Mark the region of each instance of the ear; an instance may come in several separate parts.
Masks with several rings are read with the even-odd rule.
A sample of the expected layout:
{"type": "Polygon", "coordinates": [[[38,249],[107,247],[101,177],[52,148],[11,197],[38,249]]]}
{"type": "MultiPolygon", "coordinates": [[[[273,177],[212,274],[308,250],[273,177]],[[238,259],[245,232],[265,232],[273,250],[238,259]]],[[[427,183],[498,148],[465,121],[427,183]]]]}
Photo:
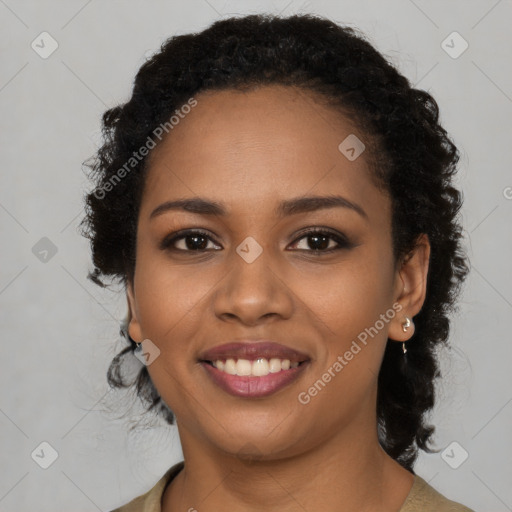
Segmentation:
{"type": "Polygon", "coordinates": [[[415,329],[413,317],[420,312],[425,300],[430,256],[430,243],[427,235],[423,233],[418,238],[414,249],[402,260],[401,267],[397,272],[395,282],[395,303],[399,303],[402,308],[395,316],[392,321],[388,333],[388,337],[392,340],[400,342],[406,341],[413,336],[415,329]],[[411,320],[411,326],[404,332],[402,325],[408,316],[411,320]]]}
{"type": "Polygon", "coordinates": [[[139,323],[134,291],[133,283],[129,281],[126,286],[126,290],[128,305],[128,316],[129,320],[128,327],[128,333],[134,341],[139,342],[143,339],[141,328],[139,323]]]}

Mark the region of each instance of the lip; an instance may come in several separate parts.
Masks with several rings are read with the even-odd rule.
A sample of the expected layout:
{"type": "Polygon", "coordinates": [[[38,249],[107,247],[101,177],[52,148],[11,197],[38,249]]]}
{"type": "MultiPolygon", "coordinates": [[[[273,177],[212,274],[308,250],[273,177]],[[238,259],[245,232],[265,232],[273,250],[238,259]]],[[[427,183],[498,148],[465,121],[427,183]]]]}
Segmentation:
{"type": "Polygon", "coordinates": [[[245,376],[231,375],[219,370],[206,361],[201,361],[201,365],[214,383],[227,393],[233,396],[245,398],[263,398],[271,395],[282,389],[298,379],[308,365],[310,361],[305,361],[297,367],[275,373],[270,373],[265,376],[245,376]]]}
{"type": "Polygon", "coordinates": [[[272,359],[270,358],[288,359],[292,362],[303,362],[311,359],[308,355],[290,347],[267,340],[263,340],[256,342],[247,340],[243,341],[232,342],[217,346],[207,350],[200,354],[199,359],[200,362],[206,361],[211,362],[218,360],[225,360],[230,358],[237,359],[245,359],[253,361],[259,358],[272,359]]]}
{"type": "Polygon", "coordinates": [[[310,358],[307,354],[287,346],[268,340],[241,340],[219,345],[205,351],[199,356],[199,362],[213,382],[227,393],[233,396],[247,398],[263,398],[273,394],[294,382],[303,372],[310,362],[310,358]],[[231,375],[217,369],[211,363],[218,360],[224,360],[231,359],[246,359],[252,361],[262,357],[268,360],[273,358],[288,359],[291,363],[296,362],[301,363],[297,367],[275,373],[270,373],[265,376],[245,376],[231,375]]]}

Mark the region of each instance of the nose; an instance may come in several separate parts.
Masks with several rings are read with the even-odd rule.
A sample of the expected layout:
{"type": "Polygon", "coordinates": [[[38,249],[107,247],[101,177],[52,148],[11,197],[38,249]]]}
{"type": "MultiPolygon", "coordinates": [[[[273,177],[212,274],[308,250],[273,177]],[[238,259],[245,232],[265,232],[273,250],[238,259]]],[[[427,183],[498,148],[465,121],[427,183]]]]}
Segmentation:
{"type": "Polygon", "coordinates": [[[234,252],[228,263],[229,267],[227,274],[220,282],[213,301],[214,312],[217,317],[225,321],[236,321],[248,326],[253,326],[274,319],[287,319],[292,315],[294,308],[293,293],[290,284],[286,282],[286,277],[280,267],[272,258],[269,252],[264,250],[256,260],[249,262],[234,252]]]}

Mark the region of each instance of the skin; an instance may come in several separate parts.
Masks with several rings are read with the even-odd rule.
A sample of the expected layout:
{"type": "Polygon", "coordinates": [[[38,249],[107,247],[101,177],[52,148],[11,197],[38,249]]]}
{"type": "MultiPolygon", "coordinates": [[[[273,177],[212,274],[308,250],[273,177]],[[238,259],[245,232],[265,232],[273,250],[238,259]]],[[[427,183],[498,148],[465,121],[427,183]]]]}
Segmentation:
{"type": "MultiPolygon", "coordinates": [[[[175,413],[186,466],[164,492],[162,511],[195,509],[204,512],[223,510],[252,511],[399,511],[413,483],[413,475],[388,456],[378,444],[376,422],[377,377],[388,337],[402,343],[414,334],[414,325],[405,333],[401,327],[406,315],[413,319],[424,303],[430,250],[427,236],[422,235],[415,250],[402,262],[395,262],[392,254],[390,197],[372,182],[365,153],[350,162],[337,147],[350,134],[366,139],[348,120],[307,92],[272,84],[249,92],[207,91],[196,96],[198,104],[152,152],[139,214],[135,274],[127,289],[130,314],[129,334],[136,341],[150,339],[162,352],[147,368],[162,398],[175,413]],[[312,361],[297,381],[267,398],[245,399],[229,395],[214,385],[197,359],[202,350],[242,338],[270,339],[307,353],[312,361]],[[349,349],[356,336],[377,321],[394,303],[403,307],[306,406],[297,399],[349,349]],[[281,201],[304,196],[323,196],[336,194],[345,197],[365,210],[367,218],[349,208],[336,207],[279,217],[273,211],[281,201]],[[221,203],[228,212],[225,216],[207,215],[172,209],[150,219],[151,211],[166,201],[197,196],[221,203]],[[303,229],[313,227],[329,228],[347,236],[354,246],[315,256],[315,240],[303,235],[303,229]],[[207,231],[211,237],[198,239],[206,250],[193,252],[193,238],[175,241],[175,251],[158,247],[169,233],[192,228],[207,231]],[[249,236],[255,239],[264,251],[252,264],[241,258],[235,249],[249,236]]],[[[327,238],[325,248],[338,247],[337,241],[327,238]]]]}

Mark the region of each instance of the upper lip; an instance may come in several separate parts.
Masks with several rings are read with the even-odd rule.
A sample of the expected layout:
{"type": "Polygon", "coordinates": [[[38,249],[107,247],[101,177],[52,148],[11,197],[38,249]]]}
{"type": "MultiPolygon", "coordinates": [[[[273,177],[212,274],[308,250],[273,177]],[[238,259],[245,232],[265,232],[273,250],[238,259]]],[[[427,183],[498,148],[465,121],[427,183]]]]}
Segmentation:
{"type": "Polygon", "coordinates": [[[201,353],[199,359],[205,361],[214,361],[222,359],[243,359],[254,360],[258,358],[264,358],[269,359],[273,358],[288,359],[292,362],[302,362],[310,359],[306,354],[287,346],[267,340],[263,340],[256,342],[247,340],[243,341],[232,342],[216,346],[201,353]]]}

